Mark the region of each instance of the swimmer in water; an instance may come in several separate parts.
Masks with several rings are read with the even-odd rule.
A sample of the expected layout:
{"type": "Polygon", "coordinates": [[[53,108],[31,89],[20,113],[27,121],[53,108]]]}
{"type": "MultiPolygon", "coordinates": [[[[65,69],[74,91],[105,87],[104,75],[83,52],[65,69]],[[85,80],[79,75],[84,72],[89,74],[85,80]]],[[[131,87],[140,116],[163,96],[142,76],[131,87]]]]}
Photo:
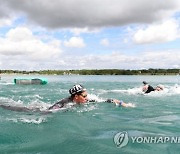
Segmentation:
{"type": "MultiPolygon", "coordinates": [[[[87,102],[96,102],[95,100],[91,100],[87,98],[88,94],[87,91],[82,85],[78,84],[76,85],[75,85],[69,90],[70,96],[61,100],[50,107],[49,110],[54,109],[62,108],[63,107],[67,104],[71,102],[73,102],[77,104],[83,104],[87,102]]],[[[123,101],[115,99],[108,99],[104,101],[108,103],[113,103],[119,106],[125,107],[129,107],[133,104],[128,104],[123,102],[123,101]]]]}
{"type": "Polygon", "coordinates": [[[153,91],[161,91],[165,88],[164,87],[163,85],[157,85],[156,88],[154,88],[145,81],[143,81],[143,85],[144,83],[142,90],[145,94],[149,93],[153,91]]]}
{"type": "MultiPolygon", "coordinates": [[[[41,111],[41,109],[39,108],[31,108],[25,107],[15,106],[0,104],[0,107],[5,109],[14,111],[23,112],[37,112],[46,113],[44,114],[49,113],[53,110],[55,109],[59,109],[65,107],[66,107],[67,104],[72,102],[76,104],[83,104],[89,102],[96,102],[96,100],[91,100],[87,98],[88,94],[86,89],[81,85],[77,84],[78,85],[74,85],[71,89],[69,89],[70,96],[59,101],[53,105],[51,106],[46,110],[41,111]]],[[[130,103],[126,103],[121,100],[113,99],[108,99],[103,102],[112,103],[113,103],[117,105],[117,106],[128,107],[134,107],[134,105],[130,103]]]]}
{"type": "Polygon", "coordinates": [[[155,91],[160,91],[164,90],[164,86],[160,84],[156,86],[155,91]]]}

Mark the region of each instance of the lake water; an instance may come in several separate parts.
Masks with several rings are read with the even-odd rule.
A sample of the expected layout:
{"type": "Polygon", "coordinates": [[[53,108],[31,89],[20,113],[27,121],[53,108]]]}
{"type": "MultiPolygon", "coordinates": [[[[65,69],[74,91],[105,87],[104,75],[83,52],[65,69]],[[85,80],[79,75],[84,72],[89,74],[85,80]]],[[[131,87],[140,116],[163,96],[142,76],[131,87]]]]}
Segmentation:
{"type": "Polygon", "coordinates": [[[65,97],[69,96],[68,91],[74,84],[78,83],[84,85],[89,93],[89,97],[97,100],[97,103],[90,103],[80,106],[70,107],[48,114],[32,112],[22,112],[12,111],[0,108],[0,154],[7,154],[81,154],[115,154],[119,153],[132,154],[171,154],[179,153],[180,149],[180,76],[80,76],[76,75],[66,76],[42,76],[34,75],[34,77],[46,77],[49,83],[45,85],[14,85],[12,80],[20,75],[1,75],[0,86],[0,104],[20,107],[35,108],[40,108],[42,111],[47,109],[52,104],[65,97]],[[144,96],[141,91],[142,82],[144,80],[155,86],[158,84],[163,84],[165,88],[163,92],[153,92],[144,96]],[[113,104],[103,103],[106,98],[116,98],[135,105],[135,108],[125,108],[119,107],[113,104]],[[126,143],[121,132],[126,132],[128,135],[128,143],[126,143]],[[118,133],[121,133],[121,138],[116,138],[118,133]],[[150,138],[150,140],[143,140],[150,138]]]}

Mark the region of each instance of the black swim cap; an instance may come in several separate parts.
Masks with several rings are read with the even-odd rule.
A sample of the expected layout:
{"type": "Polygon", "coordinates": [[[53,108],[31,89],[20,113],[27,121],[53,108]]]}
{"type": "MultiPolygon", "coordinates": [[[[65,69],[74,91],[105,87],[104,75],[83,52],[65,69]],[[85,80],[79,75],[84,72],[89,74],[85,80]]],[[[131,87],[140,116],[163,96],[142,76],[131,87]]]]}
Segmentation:
{"type": "Polygon", "coordinates": [[[78,84],[76,85],[74,85],[70,90],[69,88],[69,93],[72,95],[76,94],[80,92],[86,91],[86,90],[82,85],[78,84]]]}
{"type": "Polygon", "coordinates": [[[143,84],[149,84],[145,81],[143,81],[143,84]]]}

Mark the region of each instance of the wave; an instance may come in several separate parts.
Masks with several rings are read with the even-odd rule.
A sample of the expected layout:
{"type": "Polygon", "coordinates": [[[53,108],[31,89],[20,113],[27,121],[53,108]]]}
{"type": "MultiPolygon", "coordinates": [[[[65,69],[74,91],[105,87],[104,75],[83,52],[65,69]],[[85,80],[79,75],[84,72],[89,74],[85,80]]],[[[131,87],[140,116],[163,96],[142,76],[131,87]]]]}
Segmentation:
{"type": "Polygon", "coordinates": [[[97,95],[93,94],[88,94],[88,98],[91,100],[95,100],[97,102],[104,102],[106,100],[102,98],[97,95]]]}
{"type": "Polygon", "coordinates": [[[68,103],[65,107],[57,109],[49,110],[48,108],[53,104],[43,102],[37,99],[35,102],[33,102],[26,104],[22,101],[21,100],[15,101],[12,99],[8,98],[0,97],[0,107],[1,109],[5,109],[3,113],[0,114],[0,120],[4,120],[11,121],[16,123],[17,122],[28,123],[39,124],[43,123],[47,121],[47,117],[53,113],[59,112],[63,112],[70,111],[79,113],[82,112],[88,112],[92,110],[96,109],[96,105],[89,103],[83,105],[79,107],[76,107],[80,105],[75,105],[75,103],[68,103]],[[14,113],[16,112],[22,113],[20,114],[14,113]],[[6,111],[11,111],[11,113],[10,113],[6,111]]]}
{"type": "MultiPolygon", "coordinates": [[[[73,103],[69,103],[66,107],[58,109],[48,110],[48,108],[53,104],[49,103],[43,102],[43,98],[41,95],[35,94],[36,95],[32,94],[34,95],[29,95],[22,98],[21,96],[20,96],[16,98],[12,97],[13,98],[0,97],[0,107],[4,109],[19,112],[21,112],[21,114],[14,114],[20,116],[12,116],[5,118],[6,120],[16,122],[30,123],[39,124],[45,122],[46,122],[46,115],[45,117],[43,116],[49,113],[55,113],[61,111],[63,112],[68,110],[69,111],[80,113],[81,112],[87,112],[98,109],[99,108],[98,103],[101,103],[105,101],[106,100],[105,98],[101,98],[99,95],[91,94],[88,95],[88,98],[92,100],[95,100],[95,102],[91,102],[84,104],[79,107],[73,103]],[[34,115],[36,116],[31,116],[34,115]]],[[[126,90],[122,90],[119,92],[126,92],[126,90]]],[[[4,111],[6,112],[4,113],[10,113],[8,112],[4,111]]],[[[132,91],[133,91],[133,89],[129,90],[132,91]]],[[[104,92],[107,90],[103,90],[104,92]]],[[[118,91],[113,91],[116,92],[118,91]]]]}
{"type": "Polygon", "coordinates": [[[45,117],[27,117],[21,116],[23,117],[13,118],[6,118],[6,120],[11,121],[16,123],[20,122],[25,123],[40,124],[46,122],[47,121],[45,117]]]}
{"type": "Polygon", "coordinates": [[[109,92],[117,93],[121,93],[131,95],[141,95],[156,96],[164,96],[179,95],[180,93],[180,85],[175,84],[175,85],[172,86],[164,85],[164,90],[160,91],[152,91],[151,93],[145,94],[144,93],[143,91],[142,93],[142,87],[136,87],[128,89],[121,89],[107,90],[106,93],[109,92]]]}
{"type": "Polygon", "coordinates": [[[26,104],[21,100],[16,101],[11,98],[0,97],[0,108],[5,109],[1,115],[0,115],[3,120],[5,120],[15,122],[31,123],[35,124],[39,124],[45,122],[47,117],[46,115],[48,114],[47,109],[47,108],[51,105],[43,102],[34,102],[27,104],[26,104]],[[11,111],[21,112],[21,114],[17,114],[17,113],[11,111]],[[12,112],[7,112],[10,111],[12,112]]]}
{"type": "Polygon", "coordinates": [[[0,85],[14,85],[14,83],[12,82],[0,81],[0,85]]]}

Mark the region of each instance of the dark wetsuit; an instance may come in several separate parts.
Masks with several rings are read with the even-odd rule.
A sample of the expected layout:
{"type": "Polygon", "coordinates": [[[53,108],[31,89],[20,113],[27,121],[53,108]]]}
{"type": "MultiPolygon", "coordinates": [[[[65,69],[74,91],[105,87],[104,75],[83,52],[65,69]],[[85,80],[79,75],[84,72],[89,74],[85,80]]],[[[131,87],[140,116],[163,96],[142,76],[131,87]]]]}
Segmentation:
{"type": "MultiPolygon", "coordinates": [[[[12,106],[8,105],[0,104],[0,107],[5,109],[14,111],[23,112],[39,112],[47,114],[45,113],[51,113],[51,111],[48,110],[61,108],[62,108],[67,104],[71,102],[73,102],[73,101],[72,97],[67,97],[69,98],[65,98],[56,103],[50,107],[48,108],[49,109],[44,111],[42,111],[38,108],[31,109],[26,107],[12,106]]],[[[105,101],[103,102],[113,103],[113,99],[108,99],[105,101]]],[[[88,102],[96,102],[96,100],[88,100],[88,102]]]]}
{"type": "Polygon", "coordinates": [[[148,85],[148,88],[146,92],[144,93],[150,93],[151,91],[155,91],[155,89],[150,85],[148,85]]]}
{"type": "Polygon", "coordinates": [[[72,97],[67,97],[69,98],[65,98],[56,103],[50,107],[49,106],[49,110],[54,109],[61,108],[65,106],[65,104],[67,104],[71,102],[73,102],[73,101],[72,97]]]}
{"type": "Polygon", "coordinates": [[[8,105],[0,104],[0,107],[8,110],[16,111],[21,112],[25,112],[34,111],[35,109],[34,110],[30,110],[30,109],[26,107],[22,107],[12,106],[8,105]]]}
{"type": "MultiPolygon", "coordinates": [[[[73,98],[71,97],[67,97],[69,98],[65,98],[56,103],[50,107],[49,106],[49,110],[54,109],[62,108],[63,107],[67,104],[71,102],[73,102],[73,98]]],[[[104,102],[110,103],[113,103],[113,99],[108,99],[104,102]]],[[[88,102],[96,102],[96,100],[88,100],[88,102]]]]}
{"type": "Polygon", "coordinates": [[[40,108],[31,108],[25,107],[21,106],[23,107],[19,106],[13,106],[1,104],[0,105],[1,108],[13,111],[22,112],[40,112],[44,114],[46,114],[51,113],[51,112],[47,110],[41,111],[40,108]]]}

